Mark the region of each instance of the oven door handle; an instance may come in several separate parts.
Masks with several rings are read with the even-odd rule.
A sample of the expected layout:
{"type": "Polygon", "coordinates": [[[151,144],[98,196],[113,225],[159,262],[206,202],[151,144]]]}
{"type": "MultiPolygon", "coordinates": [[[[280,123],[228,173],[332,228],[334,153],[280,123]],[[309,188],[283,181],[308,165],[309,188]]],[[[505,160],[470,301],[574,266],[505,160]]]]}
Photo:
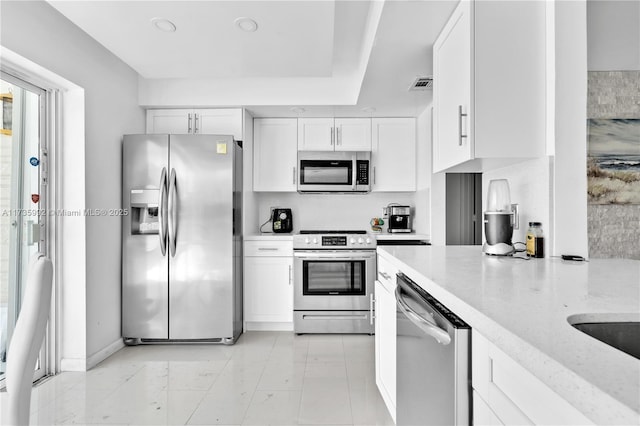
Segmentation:
{"type": "Polygon", "coordinates": [[[397,285],[395,292],[395,296],[398,308],[413,324],[426,334],[436,339],[440,344],[447,345],[451,343],[451,338],[448,332],[438,327],[436,323],[418,314],[404,301],[404,297],[401,293],[401,286],[397,285]]]}

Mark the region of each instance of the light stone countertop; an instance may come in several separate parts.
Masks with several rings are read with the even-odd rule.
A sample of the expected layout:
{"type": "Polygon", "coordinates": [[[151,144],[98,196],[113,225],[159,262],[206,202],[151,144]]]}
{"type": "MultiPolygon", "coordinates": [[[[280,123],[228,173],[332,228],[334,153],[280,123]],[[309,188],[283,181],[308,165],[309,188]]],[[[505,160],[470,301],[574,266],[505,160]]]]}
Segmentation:
{"type": "Polygon", "coordinates": [[[607,345],[573,328],[567,321],[568,316],[576,314],[597,314],[600,318],[619,321],[640,320],[640,261],[619,259],[593,259],[588,262],[575,262],[552,258],[524,260],[483,255],[479,246],[384,246],[377,249],[378,253],[464,320],[473,328],[537,377],[549,387],[597,424],[640,424],[640,360],[607,345]]]}

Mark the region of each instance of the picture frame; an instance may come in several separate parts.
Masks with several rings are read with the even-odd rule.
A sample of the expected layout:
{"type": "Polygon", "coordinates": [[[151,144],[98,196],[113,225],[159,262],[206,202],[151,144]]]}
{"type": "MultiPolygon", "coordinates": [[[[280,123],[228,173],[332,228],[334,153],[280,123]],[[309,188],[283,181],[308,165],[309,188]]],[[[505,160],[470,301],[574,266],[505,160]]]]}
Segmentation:
{"type": "Polygon", "coordinates": [[[588,198],[588,204],[640,204],[640,119],[588,119],[588,141],[587,158],[588,198]]]}

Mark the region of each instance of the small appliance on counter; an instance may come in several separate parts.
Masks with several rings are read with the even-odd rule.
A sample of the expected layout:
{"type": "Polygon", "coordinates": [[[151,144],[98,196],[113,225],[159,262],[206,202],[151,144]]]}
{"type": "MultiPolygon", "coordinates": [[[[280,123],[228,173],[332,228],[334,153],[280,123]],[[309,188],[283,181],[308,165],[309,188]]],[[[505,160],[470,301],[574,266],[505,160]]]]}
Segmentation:
{"type": "Polygon", "coordinates": [[[388,233],[408,233],[412,232],[411,225],[411,212],[410,214],[411,207],[404,205],[390,205],[386,208],[388,216],[388,233]]]}
{"type": "Polygon", "coordinates": [[[487,199],[487,209],[484,213],[484,225],[486,241],[483,247],[483,252],[490,255],[505,256],[513,254],[515,250],[512,244],[512,238],[513,230],[518,228],[518,217],[517,204],[511,204],[509,185],[506,179],[490,180],[487,199]]]}
{"type": "Polygon", "coordinates": [[[274,208],[272,212],[271,223],[272,221],[272,231],[275,233],[289,233],[293,231],[292,209],[288,208],[274,208]]]}

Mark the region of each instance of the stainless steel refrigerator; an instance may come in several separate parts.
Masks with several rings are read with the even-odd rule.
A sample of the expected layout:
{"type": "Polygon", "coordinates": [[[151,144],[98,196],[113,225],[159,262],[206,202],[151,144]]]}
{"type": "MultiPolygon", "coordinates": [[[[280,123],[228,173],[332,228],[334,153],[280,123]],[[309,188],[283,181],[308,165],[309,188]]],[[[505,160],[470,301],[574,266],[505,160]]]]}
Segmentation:
{"type": "Polygon", "coordinates": [[[241,238],[242,150],[232,136],[202,135],[149,135],[126,135],[123,139],[123,207],[128,212],[123,221],[122,333],[126,344],[152,343],[168,341],[212,341],[233,344],[242,331],[242,245],[241,238]]]}

